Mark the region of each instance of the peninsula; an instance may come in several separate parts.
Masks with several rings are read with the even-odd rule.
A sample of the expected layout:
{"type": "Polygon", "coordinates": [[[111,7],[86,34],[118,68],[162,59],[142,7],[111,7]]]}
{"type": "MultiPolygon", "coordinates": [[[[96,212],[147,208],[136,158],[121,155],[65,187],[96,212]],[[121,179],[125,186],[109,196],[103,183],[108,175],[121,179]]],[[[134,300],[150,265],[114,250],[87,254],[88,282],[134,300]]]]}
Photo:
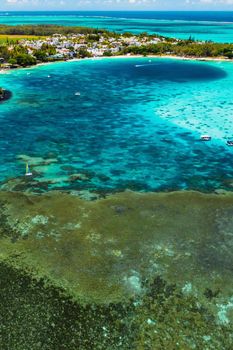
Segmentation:
{"type": "Polygon", "coordinates": [[[79,27],[66,27],[54,25],[28,25],[8,26],[0,25],[0,61],[1,69],[6,69],[30,66],[43,62],[49,62],[74,59],[79,58],[112,56],[137,55],[173,56],[185,58],[210,59],[219,58],[228,60],[233,58],[233,44],[214,43],[209,41],[197,41],[191,37],[187,40],[183,40],[144,33],[137,35],[129,33],[121,34],[98,29],[79,27]]]}

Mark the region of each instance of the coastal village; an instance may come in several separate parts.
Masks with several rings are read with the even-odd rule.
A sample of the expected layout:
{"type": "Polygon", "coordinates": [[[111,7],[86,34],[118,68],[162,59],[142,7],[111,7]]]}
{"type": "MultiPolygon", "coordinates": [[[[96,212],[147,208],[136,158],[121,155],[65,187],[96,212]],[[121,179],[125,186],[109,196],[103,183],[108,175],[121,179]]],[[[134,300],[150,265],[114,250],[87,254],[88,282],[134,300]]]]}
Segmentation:
{"type": "Polygon", "coordinates": [[[166,41],[165,38],[145,35],[136,36],[128,34],[111,36],[111,35],[104,33],[99,33],[97,34],[68,34],[70,35],[54,34],[51,36],[34,39],[22,39],[17,42],[8,44],[8,51],[10,52],[17,51],[24,55],[25,59],[25,64],[18,61],[17,58],[8,58],[0,57],[1,69],[15,68],[21,66],[34,64],[40,62],[44,62],[60,60],[65,60],[77,58],[94,57],[111,56],[124,54],[126,49],[129,47],[139,47],[158,44],[166,41]],[[27,60],[26,56],[30,56],[31,60],[27,60]]]}
{"type": "Polygon", "coordinates": [[[109,55],[114,55],[120,53],[125,47],[130,46],[138,46],[152,44],[156,44],[162,41],[162,40],[156,37],[151,38],[147,36],[128,36],[110,37],[100,34],[96,35],[92,35],[92,39],[83,34],[73,34],[68,36],[64,36],[60,34],[54,34],[54,36],[43,39],[33,41],[27,40],[23,40],[18,43],[27,49],[29,54],[33,55],[34,50],[39,50],[46,46],[51,46],[56,48],[56,53],[48,57],[54,59],[72,58],[76,57],[80,54],[80,50],[86,50],[87,55],[91,57],[99,57],[109,55]]]}
{"type": "Polygon", "coordinates": [[[3,70],[14,68],[31,66],[43,62],[49,62],[74,59],[79,58],[104,57],[126,55],[140,55],[173,56],[185,58],[210,59],[214,58],[219,59],[233,59],[233,44],[225,43],[216,43],[209,41],[197,41],[191,36],[184,40],[170,37],[164,37],[157,34],[150,35],[147,33],[142,33],[138,35],[130,33],[123,33],[109,32],[105,30],[80,27],[65,28],[67,27],[53,26],[30,26],[0,27],[1,36],[0,47],[0,69],[3,70]]]}

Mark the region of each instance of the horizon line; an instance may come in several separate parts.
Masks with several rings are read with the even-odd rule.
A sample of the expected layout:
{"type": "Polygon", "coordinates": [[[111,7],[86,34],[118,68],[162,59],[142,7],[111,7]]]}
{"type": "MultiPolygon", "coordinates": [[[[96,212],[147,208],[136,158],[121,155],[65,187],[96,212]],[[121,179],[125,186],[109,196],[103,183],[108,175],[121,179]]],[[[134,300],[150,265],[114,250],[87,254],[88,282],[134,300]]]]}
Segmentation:
{"type": "Polygon", "coordinates": [[[67,10],[45,10],[47,9],[39,10],[1,10],[0,8],[0,12],[7,12],[5,13],[14,12],[215,12],[219,13],[224,12],[233,12],[233,8],[232,10],[135,10],[137,9],[131,10],[123,10],[125,9],[119,10],[86,10],[82,9],[78,10],[77,9],[67,10]]]}

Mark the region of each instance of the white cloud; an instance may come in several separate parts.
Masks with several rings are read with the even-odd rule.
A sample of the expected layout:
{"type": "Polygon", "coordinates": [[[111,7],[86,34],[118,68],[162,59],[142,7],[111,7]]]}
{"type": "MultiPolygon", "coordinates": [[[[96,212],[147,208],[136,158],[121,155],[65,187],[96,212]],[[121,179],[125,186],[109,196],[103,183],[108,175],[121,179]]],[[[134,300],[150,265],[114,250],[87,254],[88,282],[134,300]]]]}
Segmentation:
{"type": "Polygon", "coordinates": [[[21,9],[30,10],[58,10],[60,9],[67,10],[122,10],[126,9],[149,10],[183,10],[196,9],[216,10],[233,9],[233,0],[0,0],[0,10],[4,9],[13,10],[21,9]]]}

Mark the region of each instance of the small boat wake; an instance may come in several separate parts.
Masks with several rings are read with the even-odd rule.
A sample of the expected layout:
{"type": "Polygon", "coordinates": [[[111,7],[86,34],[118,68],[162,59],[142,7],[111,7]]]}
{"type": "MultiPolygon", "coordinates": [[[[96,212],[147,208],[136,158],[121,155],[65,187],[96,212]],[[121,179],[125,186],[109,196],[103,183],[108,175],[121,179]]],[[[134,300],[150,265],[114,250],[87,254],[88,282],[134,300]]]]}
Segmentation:
{"type": "Polygon", "coordinates": [[[153,66],[157,66],[160,64],[142,64],[138,65],[135,65],[136,68],[143,67],[149,67],[153,66]]]}

